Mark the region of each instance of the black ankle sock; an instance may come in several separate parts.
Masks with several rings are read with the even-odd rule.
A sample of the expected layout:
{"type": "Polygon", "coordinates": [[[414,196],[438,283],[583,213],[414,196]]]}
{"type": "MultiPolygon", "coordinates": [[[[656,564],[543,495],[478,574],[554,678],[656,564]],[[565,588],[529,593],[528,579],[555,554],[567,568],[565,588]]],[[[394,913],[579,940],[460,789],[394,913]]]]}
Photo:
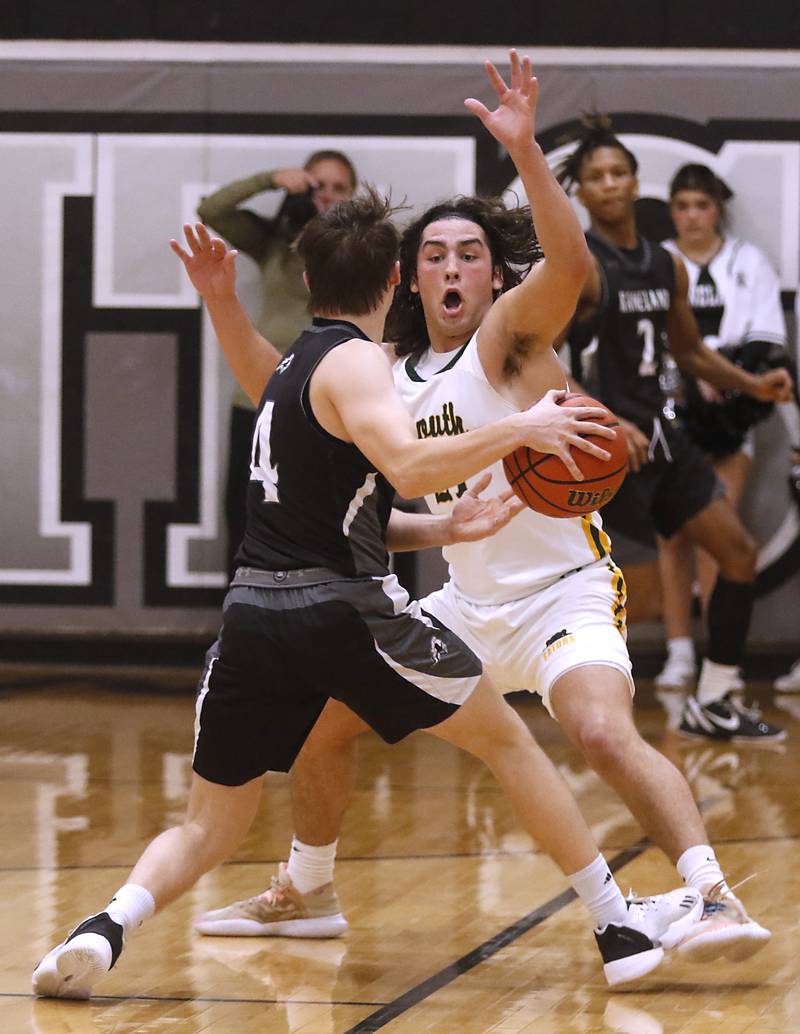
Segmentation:
{"type": "Polygon", "coordinates": [[[707,656],[709,660],[718,664],[735,666],[739,665],[744,654],[750,623],[754,599],[754,586],[752,582],[744,583],[730,581],[719,575],[709,602],[707,619],[708,635],[707,656]]]}

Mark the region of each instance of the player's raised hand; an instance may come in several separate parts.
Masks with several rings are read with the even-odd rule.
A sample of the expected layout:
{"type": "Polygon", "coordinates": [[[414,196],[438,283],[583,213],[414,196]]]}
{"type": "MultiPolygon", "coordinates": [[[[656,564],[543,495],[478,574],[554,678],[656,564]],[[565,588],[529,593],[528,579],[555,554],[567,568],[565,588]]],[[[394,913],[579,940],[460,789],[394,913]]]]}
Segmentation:
{"type": "Polygon", "coordinates": [[[193,227],[187,223],[183,226],[188,252],[174,238],[169,242],[171,249],[180,258],[193,285],[206,302],[212,301],[235,294],[235,260],[237,252],[228,248],[221,239],[211,237],[205,227],[199,222],[193,227]]]}
{"type": "Polygon", "coordinates": [[[575,481],[583,481],[583,475],[570,451],[572,447],[608,462],[612,455],[589,440],[586,436],[614,439],[616,433],[612,428],[593,421],[603,419],[607,412],[604,408],[588,406],[562,406],[558,404],[569,394],[562,390],[550,390],[540,400],[519,416],[525,425],[526,446],[540,452],[558,455],[575,481]]]}
{"type": "Polygon", "coordinates": [[[521,59],[514,48],[510,51],[511,73],[511,83],[509,87],[494,65],[490,61],[484,62],[489,80],[497,95],[499,104],[493,112],[477,99],[469,98],[464,101],[465,106],[478,117],[487,129],[511,154],[531,144],[533,140],[535,115],[539,88],[538,80],[532,75],[530,58],[526,55],[521,59]]]}
{"type": "Polygon", "coordinates": [[[494,535],[526,507],[510,488],[488,499],[481,498],[481,494],[488,486],[492,477],[491,473],[485,471],[468,491],[458,499],[449,515],[449,538],[451,544],[463,542],[475,541],[494,535]]]}

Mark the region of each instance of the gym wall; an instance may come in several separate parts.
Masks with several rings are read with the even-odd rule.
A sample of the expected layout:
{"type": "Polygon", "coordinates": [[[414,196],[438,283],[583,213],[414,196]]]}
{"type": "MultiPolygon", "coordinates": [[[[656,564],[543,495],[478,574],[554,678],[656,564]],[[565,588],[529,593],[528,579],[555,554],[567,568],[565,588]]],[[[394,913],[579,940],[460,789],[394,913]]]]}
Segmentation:
{"type": "MultiPolygon", "coordinates": [[[[352,155],[362,177],[407,198],[412,211],[454,192],[514,190],[513,169],[462,103],[466,95],[490,100],[481,65],[485,56],[504,62],[503,49],[262,45],[0,42],[0,218],[6,237],[0,259],[0,466],[3,488],[0,545],[0,633],[214,633],[224,586],[221,508],[228,411],[233,387],[196,299],[167,243],[193,215],[199,197],[223,183],[258,170],[296,163],[317,146],[335,146],[352,155]]],[[[643,195],[664,202],[671,172],[688,159],[713,165],[733,186],[732,231],[763,246],[779,272],[793,334],[800,237],[800,125],[793,99],[800,95],[800,68],[790,54],[755,52],[538,50],[531,51],[542,85],[537,135],[555,160],[581,111],[604,110],[640,159],[643,195]]],[[[755,475],[745,505],[746,520],[762,544],[754,641],[764,643],[796,641],[800,583],[800,521],[787,489],[788,456],[781,423],[774,419],[759,430],[755,475]]],[[[239,270],[246,300],[255,312],[259,301],[254,269],[244,257],[239,270]]],[[[267,213],[274,197],[255,201],[267,213]]]]}

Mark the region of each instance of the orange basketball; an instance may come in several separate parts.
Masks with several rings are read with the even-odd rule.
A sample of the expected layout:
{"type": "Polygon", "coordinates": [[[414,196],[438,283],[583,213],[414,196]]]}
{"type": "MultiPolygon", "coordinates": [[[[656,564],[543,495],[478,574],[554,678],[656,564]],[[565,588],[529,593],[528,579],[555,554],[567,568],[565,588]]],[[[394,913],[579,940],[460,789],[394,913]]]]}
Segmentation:
{"type": "MultiPolygon", "coordinates": [[[[613,413],[606,409],[604,416],[593,421],[615,429],[615,439],[588,436],[592,441],[612,455],[607,462],[573,448],[572,455],[585,477],[585,481],[575,482],[561,459],[555,455],[536,451],[522,446],[503,459],[504,472],[515,494],[531,509],[551,517],[565,518],[582,515],[599,509],[611,500],[620,487],[627,473],[628,451],[625,435],[613,413]]],[[[560,404],[567,406],[589,406],[605,408],[603,404],[587,396],[573,393],[566,396],[560,404]]]]}

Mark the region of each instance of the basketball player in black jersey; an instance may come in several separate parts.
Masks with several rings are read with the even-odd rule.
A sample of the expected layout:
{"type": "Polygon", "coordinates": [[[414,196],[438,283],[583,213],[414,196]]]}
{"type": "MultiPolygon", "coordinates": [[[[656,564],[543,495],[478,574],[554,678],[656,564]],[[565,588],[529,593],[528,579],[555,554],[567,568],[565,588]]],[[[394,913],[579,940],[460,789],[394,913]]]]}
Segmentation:
{"type": "Polygon", "coordinates": [[[616,138],[602,118],[589,123],[584,138],[562,167],[561,178],[567,188],[573,187],[592,218],[587,240],[595,260],[581,295],[569,337],[574,354],[590,358],[582,373],[587,389],[617,413],[628,437],[631,472],[619,493],[603,511],[604,522],[636,541],[654,545],[656,531],[666,539],[681,530],[716,559],[720,571],[708,606],[707,651],[695,696],[687,698],[679,728],[684,735],[745,744],[780,740],[786,733],[739,703],[730,691],[744,652],[752,610],[756,547],[727,498],[708,461],[666,408],[660,378],[666,343],[681,369],[722,389],[733,389],[764,401],[785,401],[791,397],[792,382],[785,369],[773,370],[758,376],[746,372],[703,344],[688,301],[688,277],[681,259],[637,234],[634,206],[638,188],[636,157],[616,138]]]}
{"type": "MultiPolygon", "coordinates": [[[[591,420],[596,408],[561,409],[551,392],[532,408],[465,434],[421,440],[394,387],[389,362],[374,340],[380,336],[399,275],[396,233],[388,206],[372,192],[312,220],[297,245],[305,266],[314,321],[275,367],[275,350],[249,327],[243,326],[230,356],[240,385],[260,404],[252,448],[246,531],[237,571],[226,599],[220,637],[209,651],[197,698],[192,786],[186,822],[161,834],[150,844],[106,910],[85,920],[35,968],[34,993],[50,997],[90,998],[93,984],[116,963],[126,936],[232,853],[247,833],[259,801],[265,771],[288,771],[329,699],[352,710],[389,743],[421,728],[484,759],[504,787],[527,829],[567,874],[592,869],[592,902],[598,907],[620,902],[622,918],[596,931],[609,983],[630,980],[656,967],[670,938],[681,939],[703,911],[700,893],[685,888],[653,899],[624,902],[565,784],[516,714],[481,675],[481,663],[453,633],[410,601],[388,570],[387,546],[422,544],[443,535],[442,522],[404,514],[399,532],[392,527],[393,484],[410,497],[470,478],[520,445],[566,455],[570,446],[601,456],[609,454],[580,438],[579,432],[608,436],[591,420]]],[[[222,242],[185,228],[191,255],[172,242],[216,317],[215,298],[233,289],[232,257],[222,242]]],[[[232,325],[247,320],[235,304],[215,325],[225,348],[232,325]]],[[[515,62],[515,80],[531,81],[529,63],[515,62]]]]}

